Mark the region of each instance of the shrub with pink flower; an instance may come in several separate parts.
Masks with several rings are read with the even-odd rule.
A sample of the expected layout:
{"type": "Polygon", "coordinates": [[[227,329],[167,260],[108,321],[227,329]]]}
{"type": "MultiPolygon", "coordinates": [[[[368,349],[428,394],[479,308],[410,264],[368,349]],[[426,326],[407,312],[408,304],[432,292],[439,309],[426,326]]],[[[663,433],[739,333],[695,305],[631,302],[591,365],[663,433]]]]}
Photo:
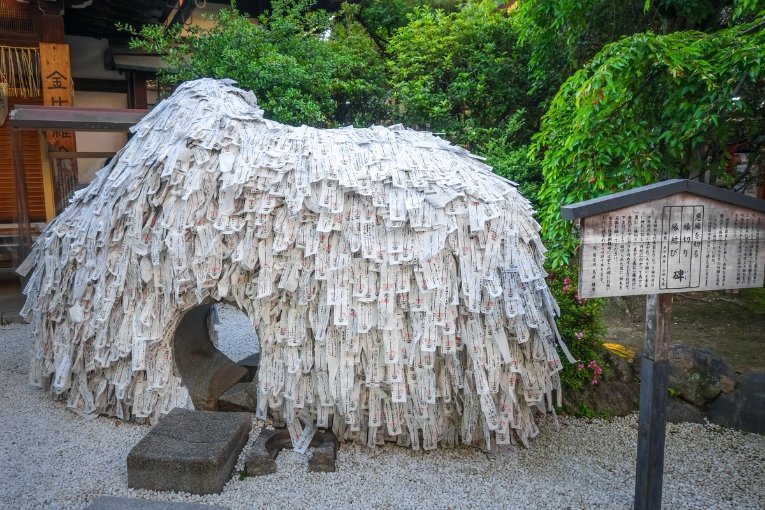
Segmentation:
{"type": "Polygon", "coordinates": [[[602,374],[603,370],[601,366],[597,362],[596,360],[591,360],[588,365],[593,374],[593,377],[591,381],[591,385],[598,385],[599,381],[598,377],[602,374]]]}
{"type": "Polygon", "coordinates": [[[598,299],[583,299],[578,294],[578,271],[575,265],[558,267],[547,276],[548,284],[561,309],[561,314],[556,323],[559,331],[575,359],[583,361],[572,364],[564,363],[564,369],[561,373],[561,380],[565,387],[563,393],[582,391],[597,385],[605,384],[606,352],[602,345],[605,329],[600,318],[602,301],[598,299]]]}
{"type": "MultiPolygon", "coordinates": [[[[593,359],[588,363],[586,367],[592,372],[591,385],[596,385],[600,382],[598,378],[603,372],[603,368],[599,365],[597,361],[593,359]]],[[[576,370],[580,372],[586,369],[584,363],[579,363],[576,370]]]]}

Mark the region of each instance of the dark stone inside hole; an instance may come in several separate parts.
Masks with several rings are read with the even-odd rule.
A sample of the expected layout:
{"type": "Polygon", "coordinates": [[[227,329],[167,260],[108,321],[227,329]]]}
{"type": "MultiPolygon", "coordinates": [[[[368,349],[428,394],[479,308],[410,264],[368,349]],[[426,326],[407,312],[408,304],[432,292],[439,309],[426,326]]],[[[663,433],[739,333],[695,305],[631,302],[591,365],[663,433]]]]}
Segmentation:
{"type": "Polygon", "coordinates": [[[195,409],[212,411],[221,410],[240,411],[245,410],[254,411],[254,397],[251,403],[252,409],[243,409],[251,405],[245,395],[255,396],[255,392],[251,391],[256,376],[259,353],[252,355],[237,363],[221,352],[214,344],[210,334],[214,334],[213,321],[213,304],[200,304],[188,310],[180,322],[174,335],[173,350],[175,364],[193,402],[195,409]],[[243,404],[242,397],[249,402],[243,404]]]}

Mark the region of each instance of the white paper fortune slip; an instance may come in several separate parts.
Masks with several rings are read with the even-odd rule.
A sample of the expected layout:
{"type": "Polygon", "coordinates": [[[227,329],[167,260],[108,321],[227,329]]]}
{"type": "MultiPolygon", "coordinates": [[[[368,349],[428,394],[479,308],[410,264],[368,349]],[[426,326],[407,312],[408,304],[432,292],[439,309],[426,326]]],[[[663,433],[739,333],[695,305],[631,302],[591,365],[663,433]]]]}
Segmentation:
{"type": "Polygon", "coordinates": [[[264,119],[252,96],[223,81],[204,79],[183,84],[134,127],[130,142],[43,232],[22,269],[30,273],[24,315],[31,320],[36,339],[32,354],[32,382],[66,398],[76,412],[155,420],[189,398],[172,358],[174,329],[186,311],[202,301],[229,301],[248,314],[262,341],[257,417],[276,412],[294,424],[298,415],[305,426],[294,434],[296,449],[305,450],[316,427],[331,427],[339,438],[373,446],[388,439],[417,450],[463,442],[487,447],[533,437],[537,432],[531,409],[550,410],[553,390],[560,396],[553,299],[544,281],[542,247],[530,205],[514,187],[466,151],[428,133],[393,127],[327,130],[282,125],[264,119]]]}

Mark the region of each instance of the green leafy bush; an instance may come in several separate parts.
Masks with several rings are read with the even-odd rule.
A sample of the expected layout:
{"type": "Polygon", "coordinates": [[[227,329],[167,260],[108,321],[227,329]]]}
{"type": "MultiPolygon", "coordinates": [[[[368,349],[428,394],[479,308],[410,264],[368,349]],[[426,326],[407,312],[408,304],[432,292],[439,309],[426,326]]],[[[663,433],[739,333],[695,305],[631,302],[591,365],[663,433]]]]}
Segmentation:
{"type": "Polygon", "coordinates": [[[605,327],[601,319],[602,300],[594,299],[583,299],[578,296],[577,289],[578,280],[576,267],[570,266],[562,266],[549,273],[547,280],[548,285],[562,311],[557,321],[557,326],[563,340],[578,363],[564,363],[564,368],[560,374],[562,383],[570,390],[580,390],[588,386],[600,383],[603,370],[607,368],[605,358],[605,351],[602,345],[605,332],[605,327]]]}
{"type": "MultiPolygon", "coordinates": [[[[746,0],[742,2],[721,2],[717,0],[623,0],[616,2],[612,0],[525,0],[517,3],[512,13],[522,44],[530,51],[529,72],[533,80],[533,88],[543,91],[543,98],[549,101],[565,80],[584,65],[607,44],[628,35],[648,31],[661,34],[690,29],[705,30],[720,29],[726,4],[758,3],[762,0],[746,0]]],[[[751,5],[745,11],[751,11],[751,5]]]]}
{"type": "Polygon", "coordinates": [[[272,1],[272,12],[255,23],[232,8],[222,10],[211,18],[211,28],[173,26],[147,25],[137,31],[125,26],[121,27],[135,34],[131,46],[162,55],[168,69],[160,74],[161,82],[172,85],[199,77],[230,78],[236,80],[240,87],[254,91],[260,104],[272,119],[289,124],[305,123],[316,126],[331,126],[355,123],[368,124],[387,117],[387,86],[384,63],[374,44],[362,27],[353,21],[353,5],[334,19],[326,11],[310,9],[314,2],[304,0],[272,1]]]}
{"type": "Polygon", "coordinates": [[[503,129],[510,123],[517,123],[516,114],[531,104],[527,95],[528,83],[525,78],[526,62],[525,54],[517,48],[517,36],[508,16],[494,8],[493,2],[468,2],[455,12],[447,12],[426,6],[415,9],[408,24],[396,31],[387,48],[390,56],[389,69],[394,98],[399,104],[399,119],[408,124],[442,132],[454,142],[473,146],[490,137],[489,129],[503,129]]]}
{"type": "Polygon", "coordinates": [[[356,17],[380,46],[386,46],[394,32],[408,23],[410,14],[418,7],[426,3],[430,7],[436,9],[443,9],[449,11],[457,10],[457,4],[463,3],[458,0],[431,0],[424,2],[417,0],[359,0],[360,9],[356,17]]]}
{"type": "Polygon", "coordinates": [[[539,165],[522,153],[535,129],[540,112],[536,110],[537,98],[528,95],[529,83],[526,74],[528,53],[518,47],[516,31],[510,18],[505,11],[496,9],[494,1],[465,2],[457,10],[447,11],[427,6],[416,7],[409,15],[409,23],[395,31],[387,46],[389,71],[396,118],[407,125],[436,132],[449,140],[485,157],[497,173],[520,184],[522,193],[533,200],[541,180],[539,165]]]}
{"type": "Polygon", "coordinates": [[[764,13],[758,20],[712,33],[680,32],[667,35],[641,33],[608,45],[563,84],[553,100],[532,146],[533,153],[541,157],[544,180],[539,197],[542,204],[541,219],[553,268],[566,263],[578,244],[570,222],[561,219],[558,208],[562,205],[675,177],[700,178],[707,174],[727,179],[732,183],[734,176],[727,172],[730,156],[729,145],[751,144],[750,168],[757,169],[765,157],[761,134],[765,129],[765,66],[765,17],[764,13]]]}

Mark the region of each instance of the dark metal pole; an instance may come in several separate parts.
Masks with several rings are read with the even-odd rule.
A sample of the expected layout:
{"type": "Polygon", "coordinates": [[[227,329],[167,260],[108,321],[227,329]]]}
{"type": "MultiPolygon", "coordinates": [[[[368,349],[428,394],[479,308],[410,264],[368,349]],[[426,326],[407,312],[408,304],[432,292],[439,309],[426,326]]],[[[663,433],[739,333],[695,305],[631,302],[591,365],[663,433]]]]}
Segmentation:
{"type": "Polygon", "coordinates": [[[27,191],[26,178],[20,132],[18,128],[11,128],[11,141],[14,165],[18,215],[17,218],[18,222],[19,244],[19,248],[18,252],[20,264],[31,250],[32,242],[27,197],[27,191]]]}
{"type": "Polygon", "coordinates": [[[668,357],[672,308],[672,294],[649,294],[646,299],[646,322],[644,354],[641,360],[640,385],[640,401],[634,510],[653,510],[661,508],[663,477],[665,436],[665,425],[668,389],[668,357]]]}

